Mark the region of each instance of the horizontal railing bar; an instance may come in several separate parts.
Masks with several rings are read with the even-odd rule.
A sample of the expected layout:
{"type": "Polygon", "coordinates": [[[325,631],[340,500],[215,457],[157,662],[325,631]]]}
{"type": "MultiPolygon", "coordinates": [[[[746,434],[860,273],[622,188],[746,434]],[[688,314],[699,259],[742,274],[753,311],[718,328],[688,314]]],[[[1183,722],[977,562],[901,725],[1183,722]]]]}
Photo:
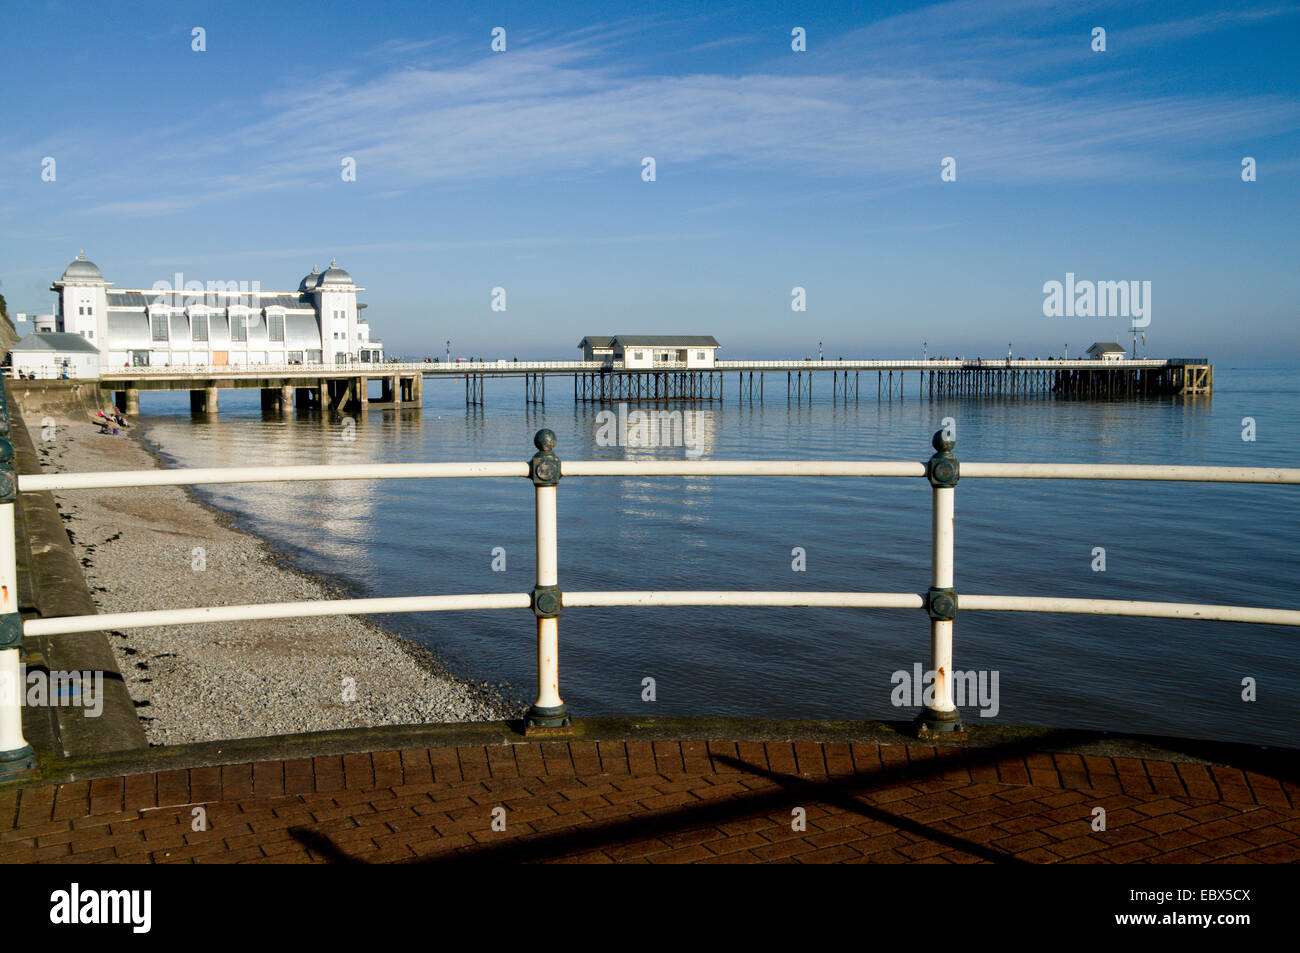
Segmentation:
{"type": "MultiPolygon", "coordinates": [[[[527,462],[447,462],[218,468],[191,468],[18,475],[18,487],[22,492],[144,486],[387,479],[529,477],[527,462]]],[[[925,477],[925,462],[894,461],[649,460],[641,461],[567,460],[562,463],[563,476],[722,476],[925,477]]],[[[1300,468],[961,462],[962,478],[1115,480],[1163,482],[1209,482],[1300,485],[1300,468]]]]}
{"type": "Polygon", "coordinates": [[[1137,359],[1127,358],[1122,360],[1082,359],[948,359],[918,360],[788,360],[716,360],[710,369],[729,371],[749,370],[855,370],[964,370],[985,371],[1008,370],[1092,370],[1159,369],[1171,366],[1182,366],[1187,359],[1137,359]]]}
{"type": "Polygon", "coordinates": [[[921,462],[891,461],[823,461],[703,460],[686,461],[676,460],[614,461],[592,460],[563,460],[562,465],[563,476],[658,476],[672,475],[693,476],[844,476],[867,477],[925,477],[926,465],[921,462]]]}
{"type": "MultiPolygon", "coordinates": [[[[699,372],[777,371],[962,370],[985,371],[1012,370],[1106,370],[1159,369],[1206,363],[1207,359],[1191,358],[1102,360],[1098,359],[953,359],[773,360],[715,360],[713,364],[698,365],[677,361],[628,366],[623,360],[522,361],[352,362],[344,364],[182,364],[100,368],[99,379],[114,381],[153,378],[182,377],[218,380],[263,376],[327,377],[348,375],[382,377],[386,375],[416,372],[429,376],[454,376],[466,373],[505,373],[552,371],[561,373],[607,371],[635,373],[666,369],[699,372]]],[[[49,368],[61,373],[63,368],[49,368]]]]}
{"type": "Polygon", "coordinates": [[[668,591],[564,591],[563,600],[564,607],[693,606],[791,607],[893,608],[903,609],[923,609],[925,598],[922,594],[902,593],[741,591],[668,591]]]}
{"type": "Polygon", "coordinates": [[[961,594],[957,597],[961,611],[1004,611],[1076,614],[1161,618],[1300,626],[1300,611],[1236,606],[1118,600],[961,594]]]}
{"type": "Polygon", "coordinates": [[[1272,484],[1300,484],[1300,469],[1290,468],[1204,466],[1036,463],[990,463],[961,461],[960,476],[964,478],[1057,479],[1160,481],[1215,482],[1272,484]]]}
{"type": "Polygon", "coordinates": [[[199,468],[18,475],[18,489],[24,492],[33,491],[168,485],[392,479],[528,477],[527,462],[482,462],[448,463],[409,463],[215,468],[199,468]]]}
{"type": "Polygon", "coordinates": [[[217,606],[75,616],[26,620],[23,625],[24,635],[50,635],[134,628],[290,618],[389,613],[530,608],[531,598],[529,593],[474,594],[311,601],[217,606]]]}
{"type": "MultiPolygon", "coordinates": [[[[530,608],[531,598],[529,593],[493,593],[410,597],[327,600],[171,609],[26,620],[23,624],[24,635],[52,635],[105,630],[290,618],[388,613],[530,608]]],[[[926,597],[916,593],[660,590],[640,591],[572,591],[562,594],[565,608],[602,607],[799,607],[923,609],[926,597]]],[[[1300,611],[1216,605],[1045,597],[958,594],[959,606],[962,611],[1005,611],[1103,615],[1300,626],[1300,611]]]]}

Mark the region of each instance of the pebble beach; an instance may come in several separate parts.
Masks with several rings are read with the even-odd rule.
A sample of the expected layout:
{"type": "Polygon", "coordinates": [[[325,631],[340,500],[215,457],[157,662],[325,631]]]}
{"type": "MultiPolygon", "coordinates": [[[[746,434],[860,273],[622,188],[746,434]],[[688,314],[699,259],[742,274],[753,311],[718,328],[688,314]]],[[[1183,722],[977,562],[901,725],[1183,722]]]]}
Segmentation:
{"type": "MultiPolygon", "coordinates": [[[[495,720],[513,717],[520,709],[487,685],[457,678],[427,651],[358,617],[328,617],[109,631],[109,640],[151,745],[164,745],[380,725],[495,720]]],[[[291,569],[264,541],[230,527],[228,518],[179,487],[64,491],[54,494],[98,609],[105,613],[178,607],[328,599],[344,595],[328,582],[291,569]]],[[[129,428],[119,436],[101,435],[89,419],[56,416],[52,440],[33,427],[31,434],[44,472],[156,469],[160,464],[129,428]]]]}

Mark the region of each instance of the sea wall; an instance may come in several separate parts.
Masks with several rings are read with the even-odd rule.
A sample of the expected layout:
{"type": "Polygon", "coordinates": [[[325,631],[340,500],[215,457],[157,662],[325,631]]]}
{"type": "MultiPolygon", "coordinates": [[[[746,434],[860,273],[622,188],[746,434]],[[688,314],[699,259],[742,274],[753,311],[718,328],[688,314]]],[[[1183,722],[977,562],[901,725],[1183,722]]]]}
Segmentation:
{"type": "MultiPolygon", "coordinates": [[[[100,673],[101,695],[95,702],[96,716],[86,717],[90,707],[74,705],[27,706],[24,710],[24,732],[39,753],[65,757],[83,757],[146,747],[146,738],[105,632],[99,631],[78,634],[25,638],[24,645],[27,673],[100,673]]],[[[19,599],[24,618],[48,618],[94,614],[98,611],[53,495],[48,492],[20,492],[16,508],[16,551],[19,573],[19,599]]],[[[60,402],[76,404],[82,397],[64,386],[36,399],[22,396],[16,381],[7,381],[15,469],[20,474],[41,473],[39,454],[26,423],[33,404],[40,408],[35,437],[40,440],[39,418],[48,415],[48,407],[60,402]]]]}

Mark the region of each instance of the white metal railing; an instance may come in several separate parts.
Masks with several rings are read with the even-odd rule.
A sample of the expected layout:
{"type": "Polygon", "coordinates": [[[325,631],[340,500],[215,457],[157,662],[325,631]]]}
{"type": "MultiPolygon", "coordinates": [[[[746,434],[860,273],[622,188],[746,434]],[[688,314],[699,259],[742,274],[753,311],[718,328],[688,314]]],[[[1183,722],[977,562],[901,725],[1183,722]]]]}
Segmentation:
{"type": "Polygon", "coordinates": [[[10,365],[2,365],[0,369],[0,378],[7,379],[63,379],[74,380],[78,379],[77,369],[73,366],[64,367],[60,366],[46,365],[35,367],[23,367],[16,370],[10,365]]]}
{"type": "MultiPolygon", "coordinates": [[[[554,433],[543,429],[534,437],[538,451],[529,462],[467,462],[213,468],[14,475],[8,442],[0,443],[0,689],[17,674],[20,637],[130,628],[331,615],[531,608],[536,618],[538,689],[526,721],[532,731],[566,726],[570,717],[558,691],[558,618],[562,608],[656,606],[834,607],[926,610],[930,618],[930,670],[937,673],[933,701],[921,716],[924,730],[945,731],[961,728],[951,683],[953,626],[957,610],[1090,614],[1300,626],[1300,611],[1228,605],[956,593],[953,561],[955,489],[959,478],[1178,481],[1300,485],[1300,469],[1199,466],[958,462],[951,452],[954,442],[944,430],[934,436],[935,454],[926,461],[617,461],[575,460],[562,463],[553,452],[554,433]],[[194,607],[18,621],[13,504],[15,493],[142,486],[350,480],[526,477],[535,484],[536,583],[532,593],[455,594],[194,607]],[[746,591],[559,591],[556,496],[561,477],[682,476],[925,478],[932,488],[931,584],[925,593],[746,591]]],[[[20,760],[24,749],[20,707],[0,693],[0,767],[20,760]]]]}
{"type": "Polygon", "coordinates": [[[715,361],[713,368],[719,370],[970,370],[1050,370],[1073,369],[1154,369],[1174,365],[1175,360],[1157,359],[1127,359],[1110,361],[1086,359],[1015,359],[1009,360],[957,359],[895,360],[805,360],[737,361],[715,361]]]}
{"type": "Polygon", "coordinates": [[[219,365],[203,364],[138,366],[118,368],[101,368],[101,379],[155,378],[168,376],[187,377],[203,376],[212,377],[260,376],[268,374],[314,376],[355,373],[380,375],[415,372],[434,375],[456,375],[468,372],[487,373],[504,371],[579,370],[622,369],[622,362],[580,361],[517,361],[504,359],[491,361],[415,362],[351,362],[343,364],[316,363],[274,364],[239,364],[219,365]]]}
{"type": "Polygon", "coordinates": [[[969,370],[1097,370],[1156,369],[1194,363],[1188,359],[1056,360],[1015,359],[1011,360],[750,360],[716,361],[710,366],[695,366],[679,361],[655,361],[645,367],[629,366],[623,361],[519,361],[503,359],[488,361],[310,363],[282,364],[179,364],[124,367],[101,367],[100,380],[127,380],[137,378],[189,377],[290,376],[316,376],[355,373],[377,375],[417,372],[434,376],[476,373],[549,371],[626,371],[647,370],[756,371],[969,370]]]}

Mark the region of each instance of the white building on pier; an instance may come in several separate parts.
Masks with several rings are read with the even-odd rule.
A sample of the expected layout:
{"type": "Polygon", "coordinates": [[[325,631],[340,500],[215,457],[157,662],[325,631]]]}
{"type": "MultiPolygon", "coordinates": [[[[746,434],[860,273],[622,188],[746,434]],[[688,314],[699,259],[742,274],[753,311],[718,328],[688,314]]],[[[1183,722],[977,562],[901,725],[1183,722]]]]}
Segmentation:
{"type": "Polygon", "coordinates": [[[583,352],[583,361],[622,361],[625,368],[650,368],[667,365],[705,369],[713,367],[719,344],[712,335],[631,335],[622,334],[611,336],[587,336],[577,345],[583,352]]]}
{"type": "Polygon", "coordinates": [[[1123,360],[1127,355],[1127,350],[1115,342],[1096,342],[1086,350],[1087,357],[1094,360],[1113,361],[1123,360]]]}
{"type": "Polygon", "coordinates": [[[323,274],[314,267],[293,292],[249,290],[246,284],[209,283],[207,290],[167,289],[117,289],[82,252],[50,287],[57,297],[53,331],[79,335],[99,349],[102,367],[162,365],[247,366],[261,365],[369,363],[383,361],[383,341],[373,340],[356,295],[365,289],[355,284],[350,274],[333,262],[323,274]]]}

